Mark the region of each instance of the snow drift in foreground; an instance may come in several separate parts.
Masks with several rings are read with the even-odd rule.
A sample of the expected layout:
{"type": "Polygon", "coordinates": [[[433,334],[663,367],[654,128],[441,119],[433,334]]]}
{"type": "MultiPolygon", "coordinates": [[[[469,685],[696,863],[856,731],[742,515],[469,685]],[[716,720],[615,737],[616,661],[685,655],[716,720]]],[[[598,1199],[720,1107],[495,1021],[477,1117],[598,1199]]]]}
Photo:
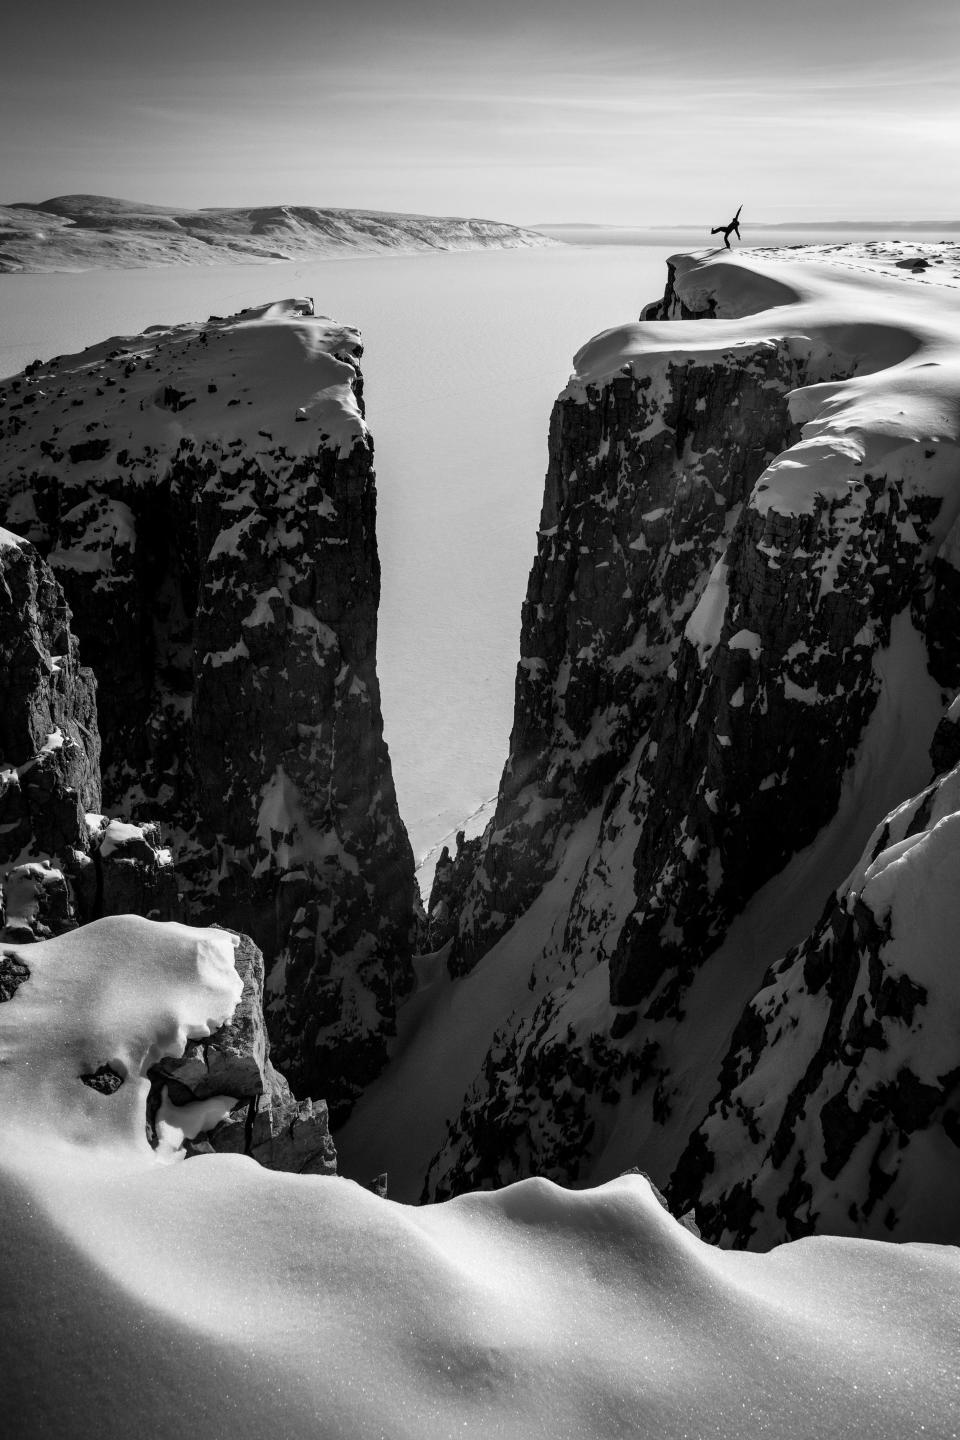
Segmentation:
{"type": "Polygon", "coordinates": [[[208,1436],[411,1437],[737,1436],[947,1436],[960,1403],[955,1339],[960,1318],[960,1257],[955,1249],[832,1240],[801,1241],[762,1256],[715,1251],[673,1221],[638,1175],[575,1194],[540,1179],[418,1210],[385,1201],[349,1181],[269,1173],[243,1157],[209,1156],[171,1164],[149,1150],[142,1125],[148,1065],[211,1031],[231,1014],[239,988],[229,933],[115,916],[58,939],[4,952],[0,989],[0,1172],[2,1176],[0,1380],[5,1416],[18,1436],[180,1437],[186,1423],[208,1436]],[[127,1078],[118,1091],[104,1095],[79,1079],[106,1062],[127,1078]]]}
{"type": "Polygon", "coordinates": [[[144,204],[95,195],[68,195],[41,202],[0,206],[0,273],[176,265],[202,265],[299,260],[332,255],[551,246],[551,238],[501,222],[474,218],[442,217],[286,205],[193,210],[144,204]]]}

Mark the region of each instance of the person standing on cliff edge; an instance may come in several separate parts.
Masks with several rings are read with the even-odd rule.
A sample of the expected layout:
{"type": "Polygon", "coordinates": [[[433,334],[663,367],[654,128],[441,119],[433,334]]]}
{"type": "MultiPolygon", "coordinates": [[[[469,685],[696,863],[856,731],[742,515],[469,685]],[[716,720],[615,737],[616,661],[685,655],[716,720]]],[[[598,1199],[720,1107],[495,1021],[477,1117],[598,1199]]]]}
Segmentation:
{"type": "Polygon", "coordinates": [[[713,227],[710,232],[712,234],[722,233],[724,237],[724,241],[726,248],[731,248],[729,237],[732,232],[736,234],[739,241],[741,238],[739,228],[739,217],[742,210],[742,204],[732,220],[728,225],[724,226],[713,227]]]}

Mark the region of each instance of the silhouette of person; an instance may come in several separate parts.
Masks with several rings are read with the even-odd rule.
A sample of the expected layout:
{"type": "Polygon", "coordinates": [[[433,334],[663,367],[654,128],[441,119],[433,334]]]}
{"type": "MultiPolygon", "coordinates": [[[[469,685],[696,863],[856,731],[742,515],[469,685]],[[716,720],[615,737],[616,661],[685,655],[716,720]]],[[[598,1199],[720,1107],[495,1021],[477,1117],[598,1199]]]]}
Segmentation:
{"type": "Polygon", "coordinates": [[[722,233],[724,237],[724,241],[726,248],[731,248],[729,237],[731,233],[735,233],[739,241],[741,238],[739,228],[739,217],[742,210],[742,204],[731,222],[725,226],[713,227],[710,232],[712,234],[722,233]]]}

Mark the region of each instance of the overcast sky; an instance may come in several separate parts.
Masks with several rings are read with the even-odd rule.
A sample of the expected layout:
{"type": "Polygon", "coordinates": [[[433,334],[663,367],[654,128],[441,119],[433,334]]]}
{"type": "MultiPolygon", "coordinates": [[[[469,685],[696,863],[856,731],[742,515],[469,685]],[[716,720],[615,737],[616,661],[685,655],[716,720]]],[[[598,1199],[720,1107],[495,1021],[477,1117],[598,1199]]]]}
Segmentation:
{"type": "Polygon", "coordinates": [[[260,0],[46,0],[7,11],[0,47],[0,204],[86,191],[172,205],[309,204],[483,216],[516,222],[585,221],[640,225],[724,219],[741,201],[752,220],[956,218],[960,213],[960,4],[949,0],[579,0],[260,0]]]}

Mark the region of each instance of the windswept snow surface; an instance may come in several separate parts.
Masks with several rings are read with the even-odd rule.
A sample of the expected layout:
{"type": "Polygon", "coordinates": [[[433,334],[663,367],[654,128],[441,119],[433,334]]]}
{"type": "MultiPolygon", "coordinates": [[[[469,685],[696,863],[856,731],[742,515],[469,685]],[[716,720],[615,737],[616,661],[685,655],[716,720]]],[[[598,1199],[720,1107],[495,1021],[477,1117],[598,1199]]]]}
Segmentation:
{"type": "Polygon", "coordinates": [[[185,1426],[212,1437],[433,1440],[443,1437],[753,1437],[955,1435],[959,1401],[956,1338],[960,1324],[960,1257],[954,1249],[823,1240],[798,1242],[763,1256],[718,1251],[703,1244],[665,1213],[644,1178],[630,1176],[575,1194],[540,1179],[418,1210],[385,1201],[349,1181],[269,1173],[244,1156],[208,1156],[173,1164],[148,1150],[142,1128],[143,1073],[152,1060],[224,1020],[239,990],[230,935],[124,917],[99,922],[71,936],[14,950],[31,974],[0,1009],[0,1180],[4,1220],[0,1230],[0,1390],[5,1428],[18,1437],[61,1435],[74,1440],[181,1437],[185,1426]],[[114,1095],[85,1087],[77,1075],[107,1058],[129,1076],[114,1095]]]}
{"type": "MultiPolygon", "coordinates": [[[[602,332],[576,354],[574,374],[564,394],[576,399],[634,364],[644,374],[659,356],[675,366],[695,357],[700,362],[784,337],[799,359],[843,359],[853,379],[798,388],[790,398],[791,419],[802,428],[801,440],[778,456],[758,480],[749,505],[759,513],[810,514],[825,500],[852,500],[862,476],[895,462],[907,495],[916,489],[945,501],[932,534],[937,545],[943,542],[960,505],[957,469],[960,434],[960,246],[870,241],[864,244],[807,246],[798,254],[788,249],[712,251],[671,257],[675,295],[692,311],[706,311],[715,302],[724,319],[632,323],[602,332]]],[[[698,615],[695,641],[701,645],[702,617],[698,615]]]]}
{"type": "MultiPolygon", "coordinates": [[[[313,299],[305,296],[249,307],[230,317],[212,316],[206,322],[150,326],[140,335],[112,337],[76,355],[58,357],[44,369],[44,388],[35,395],[43,404],[45,426],[29,425],[10,453],[9,466],[41,466],[51,447],[40,448],[45,428],[62,451],[69,450],[72,463],[99,464],[112,445],[128,441],[137,452],[174,452],[184,437],[219,437],[250,454],[274,456],[282,446],[287,458],[316,452],[318,443],[347,454],[366,431],[354,387],[361,346],[359,332],[314,311],[313,299]]],[[[110,513],[110,543],[131,543],[128,508],[118,503],[110,513]]],[[[87,569],[98,564],[96,557],[82,554],[67,561],[87,569]]],[[[228,544],[226,534],[217,541],[222,550],[228,544]]]]}

